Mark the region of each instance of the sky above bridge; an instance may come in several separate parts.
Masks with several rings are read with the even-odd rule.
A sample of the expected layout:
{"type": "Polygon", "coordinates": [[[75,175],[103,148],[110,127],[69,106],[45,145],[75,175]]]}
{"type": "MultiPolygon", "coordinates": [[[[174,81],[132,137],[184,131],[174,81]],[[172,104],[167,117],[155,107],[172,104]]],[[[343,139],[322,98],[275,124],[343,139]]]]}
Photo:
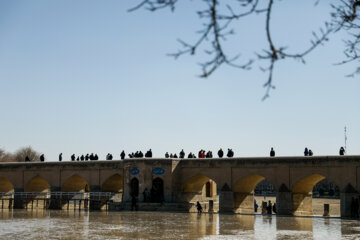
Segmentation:
{"type": "MultiPolygon", "coordinates": [[[[204,59],[204,55],[182,57],[177,60],[165,55],[179,49],[177,37],[193,43],[198,36],[195,32],[203,27],[194,10],[206,7],[202,1],[180,1],[174,13],[167,9],[154,13],[143,9],[130,13],[126,11],[139,1],[131,0],[114,1],[72,0],[48,1],[2,0],[0,4],[0,106],[1,110],[0,127],[0,148],[12,152],[24,146],[30,146],[46,155],[47,159],[56,161],[61,151],[66,160],[73,154],[98,153],[102,159],[109,151],[117,159],[123,148],[127,153],[152,148],[155,157],[163,157],[165,152],[178,153],[182,150],[196,152],[201,149],[217,151],[219,147],[233,149],[236,157],[267,156],[272,146],[278,156],[302,155],[305,147],[312,149],[315,155],[337,155],[340,147],[344,145],[344,125],[348,130],[348,154],[360,154],[360,86],[359,75],[351,78],[345,76],[355,70],[356,64],[333,66],[344,59],[342,40],[347,36],[344,32],[330,37],[330,41],[306,57],[306,64],[291,60],[278,63],[274,72],[275,89],[267,101],[261,101],[266,89],[262,87],[268,75],[258,69],[267,63],[255,61],[252,70],[246,71],[228,67],[222,67],[207,79],[199,78],[201,71],[198,63],[204,59]]],[[[275,43],[288,46],[293,51],[304,49],[309,45],[312,30],[317,30],[329,16],[328,1],[321,1],[316,8],[313,1],[293,1],[275,1],[272,23],[275,43]]],[[[241,53],[244,60],[267,47],[263,15],[257,15],[240,24],[234,25],[236,34],[225,43],[226,50],[232,54],[241,53]]]]}

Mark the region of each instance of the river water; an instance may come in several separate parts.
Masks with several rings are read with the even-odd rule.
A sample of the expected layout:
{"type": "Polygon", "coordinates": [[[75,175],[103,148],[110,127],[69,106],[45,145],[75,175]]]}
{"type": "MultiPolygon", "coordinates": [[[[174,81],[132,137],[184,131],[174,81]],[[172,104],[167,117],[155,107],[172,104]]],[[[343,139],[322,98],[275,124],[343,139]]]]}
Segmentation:
{"type": "Polygon", "coordinates": [[[303,239],[360,239],[360,221],[352,220],[297,217],[284,217],[253,215],[178,213],[172,212],[101,212],[37,210],[0,210],[0,239],[12,240],[17,239],[111,239],[303,239]]]}

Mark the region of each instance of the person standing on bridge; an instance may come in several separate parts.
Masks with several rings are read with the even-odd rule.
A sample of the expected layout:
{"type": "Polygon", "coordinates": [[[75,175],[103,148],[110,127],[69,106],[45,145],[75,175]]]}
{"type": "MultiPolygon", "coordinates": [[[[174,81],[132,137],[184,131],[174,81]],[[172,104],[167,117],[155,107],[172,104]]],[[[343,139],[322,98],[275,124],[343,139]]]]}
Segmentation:
{"type": "Polygon", "coordinates": [[[62,160],[62,153],[60,153],[59,156],[59,162],[63,161],[62,160]]]}
{"type": "Polygon", "coordinates": [[[180,153],[179,154],[179,158],[185,158],[185,153],[183,149],[182,149],[180,153]]]}
{"type": "Polygon", "coordinates": [[[339,151],[339,155],[345,155],[345,151],[344,147],[341,147],[339,151]]]}
{"type": "Polygon", "coordinates": [[[221,158],[223,157],[224,153],[221,147],[218,152],[218,157],[221,158]]]}
{"type": "Polygon", "coordinates": [[[72,154],[71,157],[71,161],[75,161],[75,154],[72,154]]]}
{"type": "Polygon", "coordinates": [[[40,161],[43,162],[45,161],[45,158],[43,153],[40,157],[40,161]]]}
{"type": "Polygon", "coordinates": [[[309,156],[313,156],[313,153],[311,149],[309,149],[309,156]]]}
{"type": "Polygon", "coordinates": [[[124,160],[126,155],[124,151],[125,150],[123,150],[120,155],[122,161],[123,160],[124,160]]]}
{"type": "Polygon", "coordinates": [[[273,148],[274,147],[271,147],[270,156],[271,157],[275,157],[275,152],[273,148]]]}
{"type": "Polygon", "coordinates": [[[309,156],[309,152],[307,146],[304,151],[304,156],[309,156]]]}
{"type": "Polygon", "coordinates": [[[232,149],[228,149],[227,156],[228,157],[230,158],[234,156],[234,153],[232,149]]]}

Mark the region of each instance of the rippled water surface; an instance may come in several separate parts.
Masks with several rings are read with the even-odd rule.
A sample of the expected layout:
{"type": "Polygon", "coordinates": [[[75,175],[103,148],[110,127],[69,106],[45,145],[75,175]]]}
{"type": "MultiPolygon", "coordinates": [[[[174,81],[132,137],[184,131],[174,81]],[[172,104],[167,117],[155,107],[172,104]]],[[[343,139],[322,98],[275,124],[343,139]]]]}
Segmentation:
{"type": "Polygon", "coordinates": [[[204,214],[199,215],[195,213],[149,212],[100,212],[66,211],[40,211],[12,210],[8,211],[0,210],[0,239],[303,239],[360,239],[360,221],[350,220],[315,218],[304,218],[251,215],[204,214]]]}

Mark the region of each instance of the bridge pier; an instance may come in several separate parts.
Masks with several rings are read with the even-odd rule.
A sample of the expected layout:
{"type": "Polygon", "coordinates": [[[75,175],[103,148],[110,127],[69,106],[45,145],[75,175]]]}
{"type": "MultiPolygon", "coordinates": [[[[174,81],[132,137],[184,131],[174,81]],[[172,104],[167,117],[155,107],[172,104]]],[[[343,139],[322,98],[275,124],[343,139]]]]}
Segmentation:
{"type": "Polygon", "coordinates": [[[219,197],[219,212],[234,212],[234,194],[233,192],[227,184],[225,183],[221,190],[218,191],[219,197]]]}
{"type": "Polygon", "coordinates": [[[24,200],[23,201],[22,195],[17,194],[15,193],[24,192],[24,189],[22,188],[15,188],[14,191],[15,195],[14,193],[14,197],[13,208],[16,209],[23,209],[25,205],[24,200]]]}
{"type": "Polygon", "coordinates": [[[345,191],[340,193],[340,207],[341,217],[350,217],[354,218],[359,216],[359,212],[356,213],[355,211],[356,209],[359,211],[359,205],[357,207],[353,204],[359,204],[359,198],[359,194],[351,184],[348,184],[344,190],[345,191]]]}
{"type": "Polygon", "coordinates": [[[277,214],[280,215],[292,215],[293,213],[292,193],[285,184],[282,184],[277,192],[276,199],[276,204],[277,214]]]}
{"type": "Polygon", "coordinates": [[[60,210],[62,209],[62,200],[60,196],[59,192],[61,192],[61,188],[59,187],[51,187],[50,200],[49,209],[60,210]]]}
{"type": "Polygon", "coordinates": [[[277,192],[276,201],[277,216],[278,215],[291,215],[293,214],[292,207],[292,193],[290,192],[277,192]]]}

